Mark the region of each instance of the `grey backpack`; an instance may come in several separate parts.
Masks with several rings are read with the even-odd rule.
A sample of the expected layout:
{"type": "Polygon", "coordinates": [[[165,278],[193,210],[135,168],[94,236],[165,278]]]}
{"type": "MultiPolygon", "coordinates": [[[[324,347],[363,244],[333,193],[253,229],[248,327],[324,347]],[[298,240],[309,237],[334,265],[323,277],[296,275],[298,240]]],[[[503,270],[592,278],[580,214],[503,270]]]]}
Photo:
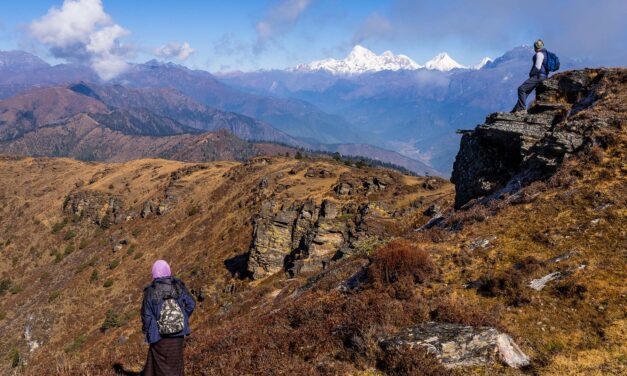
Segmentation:
{"type": "Polygon", "coordinates": [[[176,299],[171,295],[164,296],[164,302],[162,306],[159,319],[157,323],[160,335],[173,335],[182,332],[184,328],[184,315],[176,299]]]}

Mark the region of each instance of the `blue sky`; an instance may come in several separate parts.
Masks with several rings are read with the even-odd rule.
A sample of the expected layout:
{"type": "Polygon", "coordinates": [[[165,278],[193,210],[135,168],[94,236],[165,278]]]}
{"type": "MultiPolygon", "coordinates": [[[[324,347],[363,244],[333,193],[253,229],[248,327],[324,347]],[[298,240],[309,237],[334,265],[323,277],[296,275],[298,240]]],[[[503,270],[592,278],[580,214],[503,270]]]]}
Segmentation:
{"type": "Polygon", "coordinates": [[[90,3],[90,11],[99,6],[102,14],[94,18],[99,24],[84,31],[92,34],[105,27],[119,25],[100,46],[85,48],[88,39],[81,38],[57,42],[48,37],[61,29],[52,20],[33,30],[33,23],[45,16],[53,6],[61,10],[64,0],[21,0],[0,2],[0,50],[23,49],[34,52],[52,62],[87,59],[94,63],[93,53],[105,64],[115,64],[117,56],[127,61],[145,61],[156,57],[162,60],[171,60],[191,67],[213,71],[283,68],[326,57],[343,58],[357,42],[378,53],[388,50],[408,55],[421,64],[443,50],[463,64],[476,64],[484,55],[496,57],[514,46],[531,43],[538,37],[543,38],[550,49],[567,56],[593,59],[607,65],[626,65],[627,50],[624,46],[627,39],[627,1],[610,0],[584,1],[574,0],[476,1],[360,0],[291,0],[251,1],[131,0],[65,0],[66,3],[81,2],[90,3]]]}

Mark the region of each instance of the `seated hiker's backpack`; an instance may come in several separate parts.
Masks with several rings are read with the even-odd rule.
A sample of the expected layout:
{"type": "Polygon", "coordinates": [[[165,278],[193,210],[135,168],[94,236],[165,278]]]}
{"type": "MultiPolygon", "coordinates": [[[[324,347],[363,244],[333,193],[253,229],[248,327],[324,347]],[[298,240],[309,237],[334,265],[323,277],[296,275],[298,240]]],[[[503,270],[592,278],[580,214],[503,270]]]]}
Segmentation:
{"type": "Polygon", "coordinates": [[[558,56],[552,52],[546,51],[546,65],[548,72],[554,72],[559,70],[560,66],[560,62],[558,56]]]}
{"type": "Polygon", "coordinates": [[[166,291],[162,298],[164,301],[160,313],[160,317],[157,324],[160,335],[173,335],[182,332],[184,328],[184,317],[183,312],[176,299],[180,296],[178,283],[174,283],[173,286],[174,291],[166,291]]]}

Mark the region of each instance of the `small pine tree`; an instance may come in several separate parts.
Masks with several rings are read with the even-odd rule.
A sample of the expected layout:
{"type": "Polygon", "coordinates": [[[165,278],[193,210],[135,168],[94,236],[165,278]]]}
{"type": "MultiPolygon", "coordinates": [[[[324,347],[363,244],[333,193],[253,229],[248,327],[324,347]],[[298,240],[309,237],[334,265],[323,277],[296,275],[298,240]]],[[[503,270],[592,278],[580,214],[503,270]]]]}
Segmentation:
{"type": "Polygon", "coordinates": [[[8,356],[11,362],[11,368],[15,368],[19,366],[21,362],[21,357],[19,351],[16,347],[13,347],[9,352],[8,356]]]}
{"type": "Polygon", "coordinates": [[[107,229],[111,227],[111,222],[109,216],[104,216],[100,222],[100,227],[103,229],[107,229]]]}
{"type": "Polygon", "coordinates": [[[94,269],[90,277],[90,282],[96,282],[99,278],[99,274],[97,270],[95,269],[94,269]]]}
{"type": "Polygon", "coordinates": [[[303,158],[303,156],[301,152],[299,151],[297,151],[295,155],[295,159],[300,160],[304,159],[303,158]]]}
{"type": "Polygon", "coordinates": [[[104,321],[101,327],[101,331],[105,331],[109,329],[121,326],[121,319],[117,312],[113,309],[110,309],[106,312],[104,321]]]}

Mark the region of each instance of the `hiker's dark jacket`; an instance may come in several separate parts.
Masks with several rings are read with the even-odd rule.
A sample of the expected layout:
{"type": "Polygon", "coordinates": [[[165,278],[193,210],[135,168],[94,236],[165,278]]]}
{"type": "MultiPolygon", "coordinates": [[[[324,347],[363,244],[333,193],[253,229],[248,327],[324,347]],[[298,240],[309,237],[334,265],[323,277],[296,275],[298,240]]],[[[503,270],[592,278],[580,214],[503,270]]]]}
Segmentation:
{"type": "Polygon", "coordinates": [[[179,334],[173,335],[168,337],[186,336],[191,333],[189,326],[189,319],[195,307],[195,301],[181,280],[174,277],[166,277],[154,279],[151,284],[145,287],[144,292],[144,297],[141,310],[142,324],[142,330],[146,337],[147,342],[151,344],[157,342],[162,338],[159,332],[157,324],[164,301],[163,297],[169,294],[175,297],[184,314],[184,330],[179,334]]]}
{"type": "Polygon", "coordinates": [[[541,50],[537,51],[534,55],[532,59],[533,64],[528,77],[533,77],[537,78],[546,79],[548,76],[548,65],[547,53],[546,49],[542,48],[541,50]],[[538,65],[538,59],[542,59],[542,61],[538,65]]]}

